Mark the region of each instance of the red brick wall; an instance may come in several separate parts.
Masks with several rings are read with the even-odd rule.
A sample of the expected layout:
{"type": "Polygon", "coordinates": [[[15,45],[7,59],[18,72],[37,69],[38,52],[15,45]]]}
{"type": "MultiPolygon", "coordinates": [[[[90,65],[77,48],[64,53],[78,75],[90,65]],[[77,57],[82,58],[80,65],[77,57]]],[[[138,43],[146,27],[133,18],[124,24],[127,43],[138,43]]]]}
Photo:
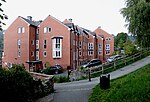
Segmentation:
{"type": "MultiPolygon", "coordinates": [[[[33,34],[35,30],[31,27],[29,30],[29,24],[26,22],[20,17],[18,17],[10,26],[6,31],[4,37],[4,54],[3,63],[4,61],[3,66],[5,67],[4,63],[7,62],[7,63],[18,64],[24,64],[26,68],[26,70],[29,70],[29,65],[25,62],[29,60],[30,53],[29,51],[30,47],[28,47],[32,44],[30,43],[31,41],[29,40],[33,38],[30,38],[36,35],[34,34],[33,34]],[[21,42],[21,47],[20,49],[21,55],[22,56],[18,57],[18,52],[17,54],[18,49],[18,45],[17,42],[19,38],[21,42]],[[18,34],[18,27],[23,27],[25,28],[25,32],[20,34],[18,34]],[[30,35],[29,33],[30,30],[30,35]]],[[[33,49],[35,48],[30,48],[33,49]]]]}
{"type": "Polygon", "coordinates": [[[67,66],[70,66],[70,30],[69,32],[68,27],[65,26],[59,21],[53,17],[51,16],[49,16],[40,24],[39,29],[39,35],[40,47],[39,51],[40,49],[40,60],[42,60],[43,64],[47,62],[49,62],[51,66],[56,64],[60,64],[61,65],[65,68],[67,68],[67,66]],[[53,59],[52,52],[52,37],[56,37],[54,36],[61,36],[63,37],[62,42],[62,58],[58,59],[53,59]],[[45,35],[44,31],[44,27],[46,27],[47,26],[49,27],[53,30],[49,33],[46,33],[45,35]],[[47,46],[46,50],[45,48],[44,50],[43,44],[43,40],[46,40],[47,46]],[[45,57],[43,56],[43,52],[46,51],[47,51],[47,56],[45,57]]]}
{"type": "Polygon", "coordinates": [[[104,46],[105,44],[104,49],[104,54],[105,52],[104,57],[105,60],[113,54],[114,50],[114,39],[112,35],[103,30],[99,27],[94,31],[98,36],[99,34],[103,35],[105,40],[104,41],[104,46]],[[105,48],[106,44],[110,44],[110,54],[108,55],[106,55],[106,51],[105,48]],[[110,38],[112,40],[107,41],[106,42],[106,38],[110,38]]]}

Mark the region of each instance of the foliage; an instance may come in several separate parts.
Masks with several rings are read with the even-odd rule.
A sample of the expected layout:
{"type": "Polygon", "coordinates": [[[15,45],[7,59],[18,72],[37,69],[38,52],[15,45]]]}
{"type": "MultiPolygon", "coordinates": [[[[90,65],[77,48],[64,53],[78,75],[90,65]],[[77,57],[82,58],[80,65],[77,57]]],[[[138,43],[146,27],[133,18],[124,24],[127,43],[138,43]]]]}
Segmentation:
{"type": "Polygon", "coordinates": [[[42,85],[42,83],[39,79],[38,81],[34,80],[33,79],[30,75],[23,67],[24,66],[18,65],[13,65],[13,66],[10,70],[2,68],[0,70],[0,90],[1,90],[0,92],[1,100],[5,100],[7,102],[29,102],[33,101],[38,98],[45,95],[47,92],[44,91],[44,85],[42,85]],[[7,99],[6,97],[7,95],[7,99]]]}
{"type": "Polygon", "coordinates": [[[117,79],[111,81],[110,88],[111,89],[104,90],[100,89],[100,85],[97,85],[93,90],[93,92],[89,98],[89,102],[149,102],[150,96],[150,86],[149,88],[150,82],[150,69],[149,71],[150,64],[132,73],[117,79]]]}
{"type": "Polygon", "coordinates": [[[6,25],[3,21],[3,20],[8,19],[7,14],[6,16],[3,12],[5,11],[1,8],[2,4],[1,2],[7,2],[5,0],[1,0],[0,5],[0,31],[2,31],[2,25],[6,25]]]}
{"type": "Polygon", "coordinates": [[[121,13],[125,19],[127,23],[126,25],[128,28],[129,32],[133,34],[133,35],[137,37],[137,41],[141,47],[150,47],[150,43],[149,45],[150,39],[150,14],[149,16],[150,12],[150,0],[126,0],[126,7],[124,8],[122,8],[121,13]]]}
{"type": "Polygon", "coordinates": [[[69,81],[68,77],[64,76],[55,76],[54,78],[54,82],[58,83],[69,82],[69,81]]]}
{"type": "Polygon", "coordinates": [[[124,44],[125,55],[132,55],[136,53],[137,51],[136,46],[129,40],[125,43],[124,44]]]}
{"type": "Polygon", "coordinates": [[[47,60],[46,62],[46,68],[49,68],[51,66],[49,62],[47,60]]]}
{"type": "Polygon", "coordinates": [[[114,40],[116,41],[114,41],[115,43],[115,48],[123,48],[123,44],[127,41],[128,37],[127,33],[125,33],[121,32],[123,33],[118,33],[114,40]]]}

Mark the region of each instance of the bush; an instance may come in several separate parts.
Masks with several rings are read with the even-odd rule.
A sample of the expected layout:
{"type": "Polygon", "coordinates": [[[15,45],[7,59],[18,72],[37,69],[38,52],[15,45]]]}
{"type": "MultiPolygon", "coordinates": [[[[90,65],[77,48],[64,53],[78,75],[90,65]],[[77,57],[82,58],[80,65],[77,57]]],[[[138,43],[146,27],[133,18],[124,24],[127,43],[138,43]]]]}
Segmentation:
{"type": "Polygon", "coordinates": [[[54,82],[58,83],[69,82],[69,81],[68,77],[64,76],[56,76],[58,77],[54,77],[54,82]]]}
{"type": "Polygon", "coordinates": [[[34,85],[33,80],[33,79],[29,74],[29,73],[24,70],[22,66],[16,65],[14,66],[13,67],[13,68],[9,70],[3,69],[0,70],[0,91],[1,89],[0,94],[0,96],[2,96],[2,100],[5,100],[7,102],[9,101],[14,102],[25,102],[32,101],[33,97],[32,97],[34,92],[33,83],[34,85]],[[4,97],[8,96],[6,99],[3,99],[4,97]]]}
{"type": "Polygon", "coordinates": [[[44,87],[46,86],[42,85],[42,81],[40,80],[33,80],[33,77],[26,71],[25,70],[22,66],[18,65],[13,65],[13,66],[10,70],[6,69],[0,69],[0,92],[1,100],[5,100],[5,102],[32,102],[36,100],[36,99],[45,95],[50,91],[46,91],[45,93],[44,87]],[[7,99],[6,97],[7,95],[7,99]]]}

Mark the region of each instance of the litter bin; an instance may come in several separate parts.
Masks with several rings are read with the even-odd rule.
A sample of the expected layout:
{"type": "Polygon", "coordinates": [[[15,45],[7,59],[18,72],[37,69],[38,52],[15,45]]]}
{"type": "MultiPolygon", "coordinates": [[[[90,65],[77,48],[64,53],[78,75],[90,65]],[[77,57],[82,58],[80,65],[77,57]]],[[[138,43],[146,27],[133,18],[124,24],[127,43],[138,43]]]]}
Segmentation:
{"type": "Polygon", "coordinates": [[[110,88],[110,74],[106,75],[104,75],[100,76],[100,88],[105,90],[110,88]]]}

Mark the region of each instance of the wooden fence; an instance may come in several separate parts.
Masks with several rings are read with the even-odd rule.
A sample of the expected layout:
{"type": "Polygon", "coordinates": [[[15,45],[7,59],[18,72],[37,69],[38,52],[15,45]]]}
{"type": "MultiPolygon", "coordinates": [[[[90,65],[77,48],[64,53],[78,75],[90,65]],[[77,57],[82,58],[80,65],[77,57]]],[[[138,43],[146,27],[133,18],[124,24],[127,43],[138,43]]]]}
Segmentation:
{"type": "Polygon", "coordinates": [[[92,76],[90,77],[100,76],[102,74],[108,73],[115,70],[123,67],[132,63],[145,57],[149,55],[150,55],[150,48],[145,48],[147,49],[144,49],[133,55],[129,56],[124,56],[112,62],[106,62],[100,65],[95,67],[87,68],[78,72],[75,72],[79,74],[76,74],[81,76],[77,76],[78,78],[81,77],[79,78],[85,77],[89,77],[90,74],[92,76]]]}

